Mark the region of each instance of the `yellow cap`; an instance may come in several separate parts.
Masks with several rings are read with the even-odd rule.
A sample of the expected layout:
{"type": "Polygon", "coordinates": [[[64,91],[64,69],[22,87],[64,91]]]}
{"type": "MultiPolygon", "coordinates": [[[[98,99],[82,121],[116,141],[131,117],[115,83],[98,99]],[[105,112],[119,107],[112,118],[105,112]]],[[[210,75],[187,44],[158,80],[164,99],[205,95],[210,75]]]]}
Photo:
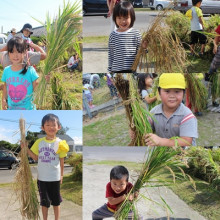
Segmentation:
{"type": "Polygon", "coordinates": [[[186,88],[185,78],[183,74],[181,73],[164,73],[160,76],[159,81],[159,87],[165,89],[169,89],[173,88],[184,89],[186,88]]]}

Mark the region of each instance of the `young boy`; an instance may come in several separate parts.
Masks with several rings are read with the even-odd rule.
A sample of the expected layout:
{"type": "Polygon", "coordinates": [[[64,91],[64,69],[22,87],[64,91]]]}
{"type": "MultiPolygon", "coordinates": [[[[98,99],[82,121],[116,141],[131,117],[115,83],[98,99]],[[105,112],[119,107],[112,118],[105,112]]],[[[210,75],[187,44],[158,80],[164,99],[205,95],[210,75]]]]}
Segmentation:
{"type": "Polygon", "coordinates": [[[205,44],[207,39],[205,35],[203,34],[202,33],[204,29],[204,23],[202,11],[200,8],[202,1],[203,0],[192,0],[193,7],[189,10],[187,11],[186,16],[190,17],[191,21],[191,44],[190,46],[191,48],[191,52],[192,56],[195,52],[194,49],[195,48],[195,44],[199,42],[201,45],[201,50],[199,54],[200,55],[202,56],[204,54],[205,44]]]}
{"type": "MultiPolygon", "coordinates": [[[[129,177],[129,173],[127,169],[123,166],[116,166],[114,167],[113,167],[110,173],[110,181],[106,186],[106,198],[108,199],[108,203],[103,205],[92,213],[92,219],[95,220],[100,220],[104,218],[106,218],[113,217],[115,212],[119,208],[120,204],[124,201],[128,193],[129,193],[133,186],[130,182],[128,182],[129,177]]],[[[133,196],[131,194],[129,200],[133,200],[133,196]]]]}
{"type": "Polygon", "coordinates": [[[42,130],[46,132],[46,137],[41,138],[37,140],[31,148],[32,149],[28,149],[28,155],[33,159],[38,161],[38,188],[40,196],[40,204],[42,207],[43,220],[48,220],[48,209],[50,206],[50,204],[53,205],[54,210],[55,220],[59,220],[60,210],[60,204],[62,201],[60,194],[60,184],[62,184],[64,168],[64,158],[69,150],[69,146],[67,145],[66,141],[62,141],[56,137],[56,133],[61,129],[61,125],[59,119],[56,115],[52,114],[48,114],[43,117],[42,122],[42,130]]]}
{"type": "Polygon", "coordinates": [[[196,145],[195,140],[198,136],[197,131],[197,120],[189,108],[186,107],[182,102],[184,96],[185,90],[185,79],[182,73],[163,73],[159,79],[159,87],[158,89],[161,100],[162,103],[154,107],[150,112],[154,114],[155,121],[151,121],[152,127],[155,134],[151,133],[145,136],[145,142],[147,146],[175,146],[175,140],[170,139],[173,137],[180,137],[177,140],[179,146],[185,146],[196,145]]]}

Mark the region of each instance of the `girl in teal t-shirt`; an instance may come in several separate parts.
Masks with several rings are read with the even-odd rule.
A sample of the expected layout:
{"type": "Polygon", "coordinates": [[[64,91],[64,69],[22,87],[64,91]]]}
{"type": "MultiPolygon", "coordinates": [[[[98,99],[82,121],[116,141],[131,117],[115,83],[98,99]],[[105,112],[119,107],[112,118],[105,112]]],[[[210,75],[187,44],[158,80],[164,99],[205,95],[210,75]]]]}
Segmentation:
{"type": "Polygon", "coordinates": [[[10,40],[7,45],[8,54],[11,61],[12,65],[5,68],[2,76],[2,80],[4,83],[2,102],[2,106],[3,110],[30,110],[37,109],[33,102],[33,95],[34,91],[38,84],[38,79],[39,77],[35,70],[32,66],[28,66],[27,63],[23,63],[23,59],[25,55],[27,47],[26,43],[23,39],[19,37],[15,37],[10,40]]]}

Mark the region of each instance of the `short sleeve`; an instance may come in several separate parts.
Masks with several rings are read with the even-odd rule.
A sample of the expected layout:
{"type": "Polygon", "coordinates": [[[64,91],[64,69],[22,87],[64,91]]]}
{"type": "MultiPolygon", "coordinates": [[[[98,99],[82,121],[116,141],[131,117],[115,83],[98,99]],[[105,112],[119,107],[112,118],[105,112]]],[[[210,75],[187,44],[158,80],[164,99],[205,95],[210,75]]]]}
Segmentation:
{"type": "Polygon", "coordinates": [[[6,82],[6,70],[4,68],[3,74],[1,80],[2,82],[6,82]]]}
{"type": "Polygon", "coordinates": [[[29,60],[31,65],[34,65],[39,63],[40,61],[41,53],[39,52],[35,52],[29,51],[28,53],[28,57],[27,57],[29,60]]]}
{"type": "Polygon", "coordinates": [[[62,158],[66,157],[67,155],[68,150],[69,152],[69,145],[65,142],[67,141],[63,140],[59,142],[59,145],[58,149],[57,154],[59,154],[59,157],[62,158]]]}
{"type": "Polygon", "coordinates": [[[29,68],[31,79],[32,82],[39,78],[39,76],[33,66],[30,66],[29,68]]]}
{"type": "Polygon", "coordinates": [[[149,96],[148,92],[146,91],[148,90],[142,90],[141,92],[143,100],[146,96],[149,96]]]}
{"type": "Polygon", "coordinates": [[[41,139],[38,139],[32,146],[30,150],[34,153],[34,154],[39,155],[39,144],[41,141],[41,139]]]}
{"type": "Polygon", "coordinates": [[[111,183],[109,182],[106,186],[106,198],[113,197],[114,197],[114,195],[113,191],[111,187],[111,183]]]}
{"type": "Polygon", "coordinates": [[[203,17],[202,10],[200,8],[196,7],[196,12],[198,17],[203,17]]]}

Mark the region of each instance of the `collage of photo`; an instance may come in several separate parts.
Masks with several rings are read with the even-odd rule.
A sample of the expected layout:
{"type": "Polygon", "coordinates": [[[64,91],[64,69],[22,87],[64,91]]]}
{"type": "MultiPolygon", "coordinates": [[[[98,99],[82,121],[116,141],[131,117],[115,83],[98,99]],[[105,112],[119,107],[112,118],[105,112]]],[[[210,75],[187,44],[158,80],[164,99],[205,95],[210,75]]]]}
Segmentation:
{"type": "Polygon", "coordinates": [[[220,20],[220,1],[212,0],[51,0],[44,1],[6,0],[1,3],[0,30],[0,211],[1,220],[103,220],[220,220],[220,20]]]}

